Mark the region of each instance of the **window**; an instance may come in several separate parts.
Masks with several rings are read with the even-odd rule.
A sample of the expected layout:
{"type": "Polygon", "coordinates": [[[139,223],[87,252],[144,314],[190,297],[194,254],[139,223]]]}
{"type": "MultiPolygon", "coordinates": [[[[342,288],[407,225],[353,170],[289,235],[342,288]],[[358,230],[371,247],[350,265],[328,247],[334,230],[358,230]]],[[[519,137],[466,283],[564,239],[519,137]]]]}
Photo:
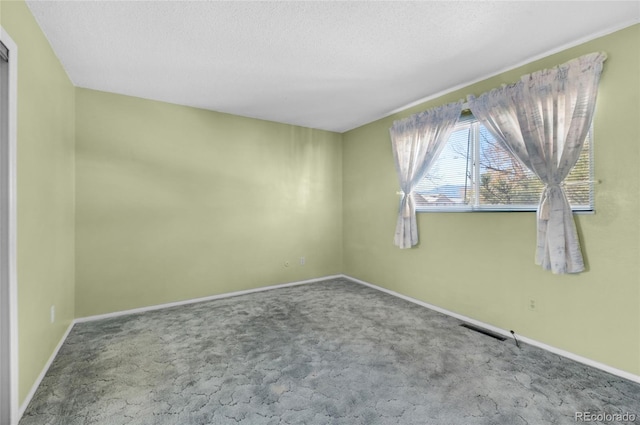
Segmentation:
{"type": "MultiPolygon", "coordinates": [[[[497,142],[485,127],[480,124],[471,114],[465,114],[460,118],[459,122],[432,168],[415,190],[416,209],[420,211],[533,211],[537,209],[544,186],[540,180],[497,142]]],[[[593,211],[593,199],[592,132],[589,132],[579,159],[574,168],[565,181],[564,188],[573,211],[593,211]]]]}

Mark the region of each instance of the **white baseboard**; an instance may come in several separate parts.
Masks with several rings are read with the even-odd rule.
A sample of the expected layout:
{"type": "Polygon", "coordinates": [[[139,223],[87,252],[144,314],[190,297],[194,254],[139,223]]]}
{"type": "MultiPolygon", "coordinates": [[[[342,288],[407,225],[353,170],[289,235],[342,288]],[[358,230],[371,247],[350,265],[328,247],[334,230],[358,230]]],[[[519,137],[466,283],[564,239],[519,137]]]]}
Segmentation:
{"type": "Polygon", "coordinates": [[[192,299],[155,305],[109,313],[84,317],[75,319],[73,323],[79,323],[98,320],[132,314],[156,310],[207,301],[232,297],[275,289],[306,284],[325,280],[344,277],[340,274],[305,280],[250,289],[192,299]]]}
{"type": "Polygon", "coordinates": [[[19,409],[17,417],[17,421],[19,422],[27,408],[35,393],[42,381],[62,346],[66,340],[70,332],[76,322],[72,321],[63,335],[37,378],[19,409]]]}
{"type": "MultiPolygon", "coordinates": [[[[509,338],[513,337],[509,331],[494,326],[451,311],[445,309],[404,295],[396,292],[346,275],[341,276],[352,281],[386,293],[427,308],[475,325],[492,331],[509,338]]],[[[640,384],[640,376],[607,365],[552,346],[546,344],[520,335],[517,336],[519,340],[528,344],[567,358],[604,371],[640,384]]]]}
{"type": "Polygon", "coordinates": [[[130,314],[162,309],[177,306],[213,300],[226,298],[274,289],[306,284],[331,279],[340,278],[344,275],[332,275],[323,277],[274,285],[252,289],[233,292],[193,299],[133,309],[111,313],[74,319],[69,326],[48,360],[19,409],[17,417],[18,422],[22,417],[34,395],[51,365],[68,336],[71,330],[76,323],[86,322],[121,316],[130,314]]]}
{"type": "MultiPolygon", "coordinates": [[[[343,278],[369,287],[455,318],[484,328],[508,337],[512,337],[509,331],[482,322],[401,294],[373,284],[342,274],[317,278],[233,292],[193,299],[145,307],[111,313],[80,318],[73,320],[60,340],[22,404],[18,413],[18,421],[21,419],[35,393],[74,325],[79,323],[143,312],[206,301],[226,298],[280,288],[306,284],[330,279],[343,278]]],[[[526,343],[570,359],[638,383],[640,383],[640,376],[621,370],[537,341],[518,334],[519,340],[526,343]]]]}

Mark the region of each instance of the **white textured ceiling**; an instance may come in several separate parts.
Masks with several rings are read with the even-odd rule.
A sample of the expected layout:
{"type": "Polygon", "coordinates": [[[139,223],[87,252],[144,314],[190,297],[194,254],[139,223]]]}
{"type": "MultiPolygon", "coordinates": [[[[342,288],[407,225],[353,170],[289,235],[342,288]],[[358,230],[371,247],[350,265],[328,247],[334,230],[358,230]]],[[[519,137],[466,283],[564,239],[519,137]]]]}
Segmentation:
{"type": "Polygon", "coordinates": [[[555,51],[640,21],[640,1],[424,1],[420,2],[264,1],[26,1],[75,86],[175,103],[251,117],[341,132],[369,123],[407,105],[497,73],[555,51]]]}

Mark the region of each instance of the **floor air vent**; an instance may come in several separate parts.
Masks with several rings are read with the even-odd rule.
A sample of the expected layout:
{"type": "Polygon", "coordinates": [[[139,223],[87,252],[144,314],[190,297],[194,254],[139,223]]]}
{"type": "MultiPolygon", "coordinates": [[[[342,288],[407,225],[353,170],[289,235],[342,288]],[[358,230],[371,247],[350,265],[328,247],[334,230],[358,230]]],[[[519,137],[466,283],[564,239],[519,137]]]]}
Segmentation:
{"type": "Polygon", "coordinates": [[[483,334],[501,341],[505,341],[507,338],[503,336],[483,328],[473,325],[465,323],[464,323],[459,326],[461,326],[479,333],[483,334]]]}

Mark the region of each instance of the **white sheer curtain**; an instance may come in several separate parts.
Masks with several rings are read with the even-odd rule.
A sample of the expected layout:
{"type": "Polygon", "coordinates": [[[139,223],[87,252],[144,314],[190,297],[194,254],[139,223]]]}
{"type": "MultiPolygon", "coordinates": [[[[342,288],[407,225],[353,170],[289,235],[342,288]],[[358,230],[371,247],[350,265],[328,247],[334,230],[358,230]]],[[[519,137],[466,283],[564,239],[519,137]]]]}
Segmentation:
{"type": "Polygon", "coordinates": [[[463,101],[434,108],[411,116],[403,120],[395,121],[390,129],[390,133],[394,157],[402,194],[398,216],[394,242],[399,248],[410,248],[418,243],[418,237],[415,204],[413,193],[414,188],[427,173],[448,139],[460,115],[463,101]]]}
{"type": "Polygon", "coordinates": [[[583,258],[572,212],[563,188],[563,182],[577,161],[591,125],[596,102],[598,83],[606,55],[602,53],[591,53],[556,67],[523,76],[519,82],[493,90],[478,97],[469,96],[469,106],[475,117],[516,157],[542,180],[545,185],[538,208],[536,262],[544,268],[558,274],[580,272],[584,270],[583,258]]]}

